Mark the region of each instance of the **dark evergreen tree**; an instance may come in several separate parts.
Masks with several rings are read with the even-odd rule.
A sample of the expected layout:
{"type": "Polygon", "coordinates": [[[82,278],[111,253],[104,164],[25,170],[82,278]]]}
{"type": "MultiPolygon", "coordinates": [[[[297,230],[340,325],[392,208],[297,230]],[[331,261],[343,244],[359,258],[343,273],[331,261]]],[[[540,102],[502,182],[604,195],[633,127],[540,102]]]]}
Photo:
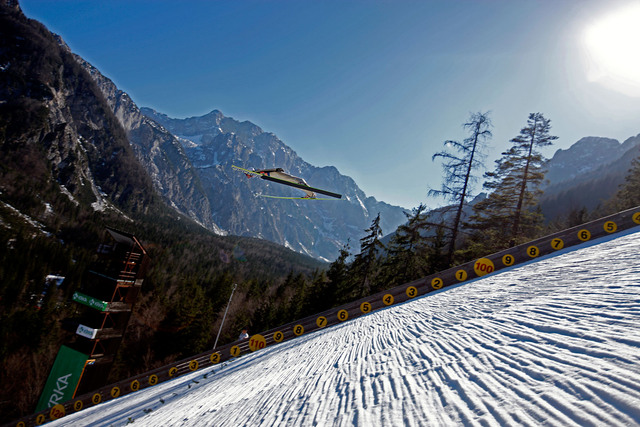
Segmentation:
{"type": "Polygon", "coordinates": [[[609,211],[614,212],[632,208],[640,205],[640,158],[636,158],[632,162],[631,168],[628,174],[625,178],[625,183],[621,185],[617,192],[608,203],[609,211]]]}
{"type": "Polygon", "coordinates": [[[587,209],[583,206],[582,208],[578,209],[572,209],[567,216],[566,225],[562,228],[569,228],[583,224],[588,221],[588,213],[587,209]]]}
{"type": "Polygon", "coordinates": [[[385,280],[389,287],[399,285],[420,277],[426,274],[426,265],[428,253],[429,239],[426,235],[429,224],[427,215],[425,214],[426,206],[421,203],[418,207],[413,209],[411,214],[406,212],[407,223],[399,226],[389,245],[388,255],[383,267],[385,280]]]}
{"type": "Polygon", "coordinates": [[[435,235],[430,240],[427,255],[427,259],[425,275],[431,274],[440,271],[444,270],[450,267],[451,263],[448,252],[445,255],[445,248],[449,247],[446,237],[446,229],[443,224],[441,224],[435,227],[435,235]]]}
{"type": "Polygon", "coordinates": [[[306,277],[301,273],[294,274],[292,271],[287,277],[283,285],[285,289],[287,311],[291,316],[290,321],[304,316],[305,314],[303,310],[306,298],[307,298],[307,291],[308,287],[306,277]]]}
{"type": "Polygon", "coordinates": [[[211,326],[213,322],[214,314],[202,288],[194,283],[186,283],[181,286],[179,291],[175,292],[167,302],[167,314],[160,326],[160,332],[156,335],[158,351],[162,357],[174,355],[184,357],[204,351],[212,335],[211,326]]]}
{"type": "Polygon", "coordinates": [[[535,208],[542,192],[539,188],[546,171],[542,168],[546,159],[538,149],[551,145],[557,137],[550,135],[550,120],[545,118],[542,113],[531,113],[528,118],[527,125],[521,130],[519,135],[511,140],[513,145],[497,160],[495,171],[484,174],[487,180],[484,184],[485,189],[493,190],[486,199],[474,205],[474,214],[471,219],[474,228],[482,230],[483,240],[490,243],[492,250],[514,245],[523,239],[533,237],[539,230],[543,219],[540,210],[535,208]]]}
{"type": "Polygon", "coordinates": [[[325,271],[316,270],[311,277],[311,281],[303,308],[304,315],[308,315],[320,312],[330,308],[334,305],[334,290],[330,281],[329,280],[325,271]]]}
{"type": "Polygon", "coordinates": [[[350,301],[351,297],[355,296],[355,292],[349,281],[350,277],[350,267],[348,261],[351,256],[349,249],[349,242],[340,249],[339,255],[335,261],[330,266],[327,272],[327,276],[330,282],[331,289],[331,293],[333,296],[334,304],[338,305],[350,301]]]}
{"type": "Polygon", "coordinates": [[[361,297],[366,295],[379,286],[372,285],[376,277],[380,263],[379,257],[385,245],[379,240],[382,236],[382,230],[380,224],[380,212],[376,217],[369,228],[364,231],[368,234],[360,240],[361,244],[360,253],[356,255],[351,269],[354,277],[358,284],[357,297],[361,297]]]}
{"type": "Polygon", "coordinates": [[[267,330],[279,325],[273,322],[274,314],[274,302],[270,299],[267,298],[260,302],[258,307],[254,313],[251,322],[250,322],[253,328],[258,331],[267,330]]]}

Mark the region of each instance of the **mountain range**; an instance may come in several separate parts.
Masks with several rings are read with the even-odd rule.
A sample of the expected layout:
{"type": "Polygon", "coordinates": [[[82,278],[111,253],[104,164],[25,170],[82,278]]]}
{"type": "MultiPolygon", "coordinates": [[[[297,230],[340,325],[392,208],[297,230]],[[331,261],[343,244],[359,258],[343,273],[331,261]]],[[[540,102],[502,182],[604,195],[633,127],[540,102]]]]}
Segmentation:
{"type": "Polygon", "coordinates": [[[114,83],[81,57],[75,55],[77,62],[91,75],[126,132],[136,156],[151,178],[156,189],[173,207],[216,233],[262,238],[316,258],[329,261],[336,258],[341,248],[349,242],[357,243],[373,219],[380,213],[383,232],[388,234],[404,221],[403,208],[378,201],[364,193],[351,178],[343,175],[333,166],[317,167],[306,162],[272,133],[266,132],[249,121],[239,122],[217,110],[200,117],[176,119],[148,108],[139,108],[127,93],[118,89],[114,83]],[[300,196],[300,191],[257,180],[250,181],[242,174],[232,169],[232,165],[257,169],[279,167],[294,175],[303,177],[310,185],[343,194],[342,200],[328,201],[296,200],[275,200],[259,197],[260,193],[283,196],[300,196]]]}
{"type": "Polygon", "coordinates": [[[628,138],[622,143],[615,139],[599,137],[584,137],[566,149],[557,150],[554,155],[546,164],[547,172],[546,176],[547,182],[543,187],[544,193],[540,201],[542,212],[549,221],[565,216],[570,212],[582,209],[592,211],[602,205],[615,194],[632,167],[632,161],[640,157],[640,134],[628,138]]]}

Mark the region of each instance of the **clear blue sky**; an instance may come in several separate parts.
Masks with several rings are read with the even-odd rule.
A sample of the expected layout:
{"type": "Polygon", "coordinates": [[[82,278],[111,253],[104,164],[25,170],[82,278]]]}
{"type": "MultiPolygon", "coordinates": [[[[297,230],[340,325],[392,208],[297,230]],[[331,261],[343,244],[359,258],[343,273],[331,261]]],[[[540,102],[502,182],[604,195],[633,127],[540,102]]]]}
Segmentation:
{"type": "MultiPolygon", "coordinates": [[[[618,46],[616,69],[603,68],[602,62],[615,63],[611,58],[605,60],[586,45],[585,32],[639,1],[621,0],[488,0],[484,1],[322,0],[186,1],[131,0],[19,0],[24,13],[63,37],[72,50],[93,64],[131,96],[139,106],[147,106],[176,118],[199,116],[216,109],[240,121],[249,120],[284,141],[306,161],[317,166],[333,165],[355,180],[368,196],[411,209],[422,202],[433,207],[442,202],[427,197],[428,188],[440,188],[442,173],[440,164],[430,159],[448,139],[461,140],[467,136],[461,126],[473,111],[490,111],[494,127],[486,164],[488,169],[525,125],[529,112],[541,112],[552,121],[552,133],[560,138],[545,154],[549,157],[559,148],[567,148],[583,136],[611,137],[621,141],[640,133],[640,91],[639,32],[628,32],[622,35],[633,42],[626,52],[606,28],[596,38],[618,46]],[[616,84],[616,71],[627,70],[616,84]]],[[[613,28],[625,27],[615,20],[613,28]]]]}

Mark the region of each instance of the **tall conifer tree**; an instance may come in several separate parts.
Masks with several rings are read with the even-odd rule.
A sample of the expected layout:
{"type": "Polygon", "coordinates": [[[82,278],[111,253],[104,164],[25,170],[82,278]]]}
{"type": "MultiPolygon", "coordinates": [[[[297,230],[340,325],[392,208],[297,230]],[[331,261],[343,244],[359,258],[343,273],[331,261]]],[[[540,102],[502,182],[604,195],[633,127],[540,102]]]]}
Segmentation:
{"type": "Polygon", "coordinates": [[[355,296],[355,292],[349,282],[350,274],[348,260],[351,256],[349,249],[349,241],[340,250],[339,255],[336,259],[330,266],[327,272],[327,277],[331,283],[331,287],[333,298],[333,302],[337,304],[348,302],[355,296]]]}
{"type": "Polygon", "coordinates": [[[542,168],[546,159],[538,150],[552,144],[557,137],[550,135],[550,120],[545,118],[542,113],[531,113],[528,118],[526,127],[522,128],[519,135],[511,140],[513,145],[496,161],[496,170],[485,174],[487,180],[484,184],[485,189],[494,190],[487,198],[474,206],[474,214],[471,218],[474,228],[481,229],[486,241],[490,239],[494,249],[515,245],[521,238],[534,237],[542,221],[542,216],[537,205],[542,191],[538,188],[543,181],[546,171],[542,168]]]}
{"type": "Polygon", "coordinates": [[[432,160],[439,158],[443,159],[442,167],[445,173],[441,190],[429,190],[429,196],[443,196],[447,201],[455,203],[455,214],[449,226],[450,234],[447,257],[447,261],[450,265],[453,260],[453,255],[461,224],[463,211],[468,198],[471,194],[472,184],[477,180],[473,174],[475,170],[482,166],[482,161],[485,156],[484,151],[487,142],[492,136],[492,125],[488,112],[483,113],[479,112],[471,115],[468,121],[462,127],[469,132],[469,137],[460,142],[451,140],[445,141],[445,147],[452,148],[457,153],[451,153],[445,150],[433,155],[432,160]]]}
{"type": "Polygon", "coordinates": [[[632,161],[631,168],[625,178],[625,183],[621,185],[618,191],[608,203],[610,212],[613,212],[628,209],[640,205],[640,158],[637,158],[632,161]]]}
{"type": "Polygon", "coordinates": [[[364,296],[371,291],[371,283],[375,276],[379,266],[379,257],[381,252],[386,246],[379,240],[382,236],[382,230],[380,224],[380,212],[376,217],[369,228],[365,230],[368,234],[360,240],[361,244],[361,252],[356,255],[352,265],[352,269],[360,285],[359,292],[359,297],[364,296]]]}
{"type": "Polygon", "coordinates": [[[407,282],[417,277],[421,277],[426,274],[426,269],[428,253],[428,245],[429,239],[423,235],[429,225],[427,215],[425,215],[426,207],[423,203],[417,207],[413,209],[411,213],[403,212],[407,218],[407,222],[398,227],[392,240],[389,246],[388,256],[384,268],[387,283],[391,286],[399,285],[407,282]]]}

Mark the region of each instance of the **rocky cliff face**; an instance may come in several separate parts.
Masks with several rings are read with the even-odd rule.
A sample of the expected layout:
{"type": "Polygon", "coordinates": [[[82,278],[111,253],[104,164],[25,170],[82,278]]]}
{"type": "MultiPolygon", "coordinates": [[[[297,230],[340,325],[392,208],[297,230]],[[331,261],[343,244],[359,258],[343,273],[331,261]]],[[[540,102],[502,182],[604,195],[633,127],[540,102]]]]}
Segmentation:
{"type": "Polygon", "coordinates": [[[127,133],[128,138],[139,162],[143,165],[153,182],[154,187],[170,206],[211,230],[219,234],[224,234],[223,230],[214,222],[210,204],[197,172],[193,167],[177,138],[153,121],[144,116],[128,94],[118,89],[112,81],[104,76],[94,67],[78,55],[74,55],[76,60],[92,77],[100,89],[113,113],[127,133]]]}
{"type": "Polygon", "coordinates": [[[67,49],[61,47],[51,33],[39,23],[26,19],[18,7],[6,8],[0,9],[2,22],[0,29],[0,160],[3,166],[0,172],[0,188],[5,198],[20,205],[36,218],[44,214],[56,217],[61,221],[70,215],[77,216],[85,209],[117,211],[116,206],[132,211],[145,212],[154,197],[150,180],[135,158],[124,132],[104,100],[94,81],[77,63],[67,49]],[[42,201],[41,205],[30,205],[25,201],[34,197],[42,201]]]}

